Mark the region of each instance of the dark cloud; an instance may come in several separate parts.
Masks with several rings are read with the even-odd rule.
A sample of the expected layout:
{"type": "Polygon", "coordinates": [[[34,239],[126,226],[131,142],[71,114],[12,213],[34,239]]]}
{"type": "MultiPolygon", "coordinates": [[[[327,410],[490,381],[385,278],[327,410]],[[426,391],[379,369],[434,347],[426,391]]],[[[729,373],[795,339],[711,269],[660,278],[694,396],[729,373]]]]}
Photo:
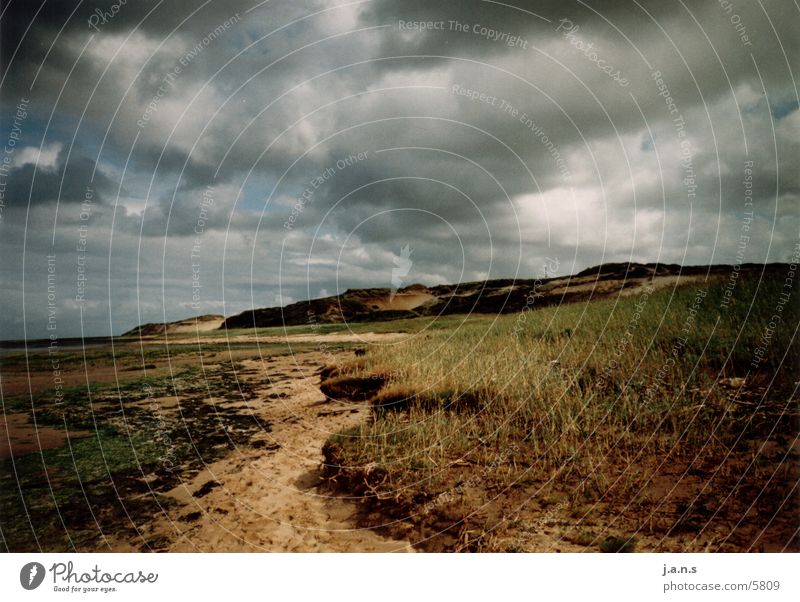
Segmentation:
{"type": "MultiPolygon", "coordinates": [[[[784,260],[796,239],[800,193],[799,146],[797,9],[789,2],[548,1],[503,3],[475,0],[342,3],[172,0],[122,3],[114,16],[90,28],[88,18],[112,7],[112,0],[77,3],[10,1],[0,21],[4,136],[20,97],[31,101],[24,137],[6,180],[2,246],[4,278],[25,282],[24,290],[6,289],[3,304],[16,308],[41,295],[43,256],[54,251],[59,257],[61,291],[72,288],[77,207],[90,183],[97,192],[91,220],[91,305],[84,315],[91,333],[118,332],[141,322],[190,316],[193,251],[199,251],[203,283],[202,311],[227,313],[354,286],[385,285],[396,255],[405,244],[416,249],[409,279],[427,283],[541,273],[546,257],[558,258],[563,274],[605,261],[733,262],[749,198],[754,218],[747,261],[784,260]],[[21,155],[39,147],[60,152],[38,167],[21,155]],[[412,31],[399,22],[444,21],[447,29],[412,31]]],[[[9,336],[21,336],[21,311],[9,311],[0,324],[9,336]]],[[[60,304],[66,330],[76,324],[77,308],[65,292],[60,304]]],[[[28,313],[30,333],[44,334],[35,303],[28,313]]]]}
{"type": "MultiPolygon", "coordinates": [[[[92,203],[103,203],[108,196],[117,192],[113,181],[97,168],[96,162],[84,156],[73,154],[67,162],[67,149],[61,149],[57,157],[55,166],[42,168],[33,163],[27,163],[11,169],[6,179],[5,202],[8,207],[24,207],[29,205],[44,204],[54,205],[58,203],[71,204],[80,203],[89,198],[92,203]]],[[[15,152],[19,155],[24,150],[20,149],[15,152]]],[[[34,147],[27,147],[32,151],[34,147]]]]}

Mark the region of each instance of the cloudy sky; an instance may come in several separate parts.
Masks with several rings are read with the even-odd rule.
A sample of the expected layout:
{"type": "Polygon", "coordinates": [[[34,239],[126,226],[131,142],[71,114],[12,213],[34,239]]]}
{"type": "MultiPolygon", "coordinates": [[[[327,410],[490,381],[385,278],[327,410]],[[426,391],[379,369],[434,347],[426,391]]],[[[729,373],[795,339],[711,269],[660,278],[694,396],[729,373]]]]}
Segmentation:
{"type": "Polygon", "coordinates": [[[403,246],[409,245],[411,267],[402,282],[439,283],[542,275],[547,261],[565,275],[610,260],[692,264],[786,261],[798,240],[800,121],[798,102],[800,7],[791,0],[422,1],[160,0],[12,0],[2,3],[0,171],[1,338],[44,337],[54,322],[58,337],[119,334],[140,322],[180,319],[200,313],[233,313],[366,286],[389,286],[403,246]]]}

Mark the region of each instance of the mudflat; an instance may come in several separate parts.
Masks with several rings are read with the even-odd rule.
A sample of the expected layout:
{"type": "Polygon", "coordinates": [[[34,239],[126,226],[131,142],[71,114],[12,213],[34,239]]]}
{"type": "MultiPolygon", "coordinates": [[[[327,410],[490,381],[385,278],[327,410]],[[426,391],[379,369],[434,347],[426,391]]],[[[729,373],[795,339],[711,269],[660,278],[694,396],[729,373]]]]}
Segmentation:
{"type": "Polygon", "coordinates": [[[94,348],[85,363],[81,354],[61,354],[58,365],[64,396],[54,395],[51,355],[47,351],[3,358],[2,371],[5,405],[0,443],[4,535],[10,551],[410,551],[409,542],[382,536],[376,530],[359,527],[357,503],[325,487],[320,476],[323,443],[332,433],[365,420],[367,406],[330,401],[319,391],[320,371],[326,365],[354,354],[345,345],[397,339],[398,335],[365,333],[260,339],[250,335],[208,342],[197,335],[175,340],[168,350],[163,339],[118,343],[113,348],[94,348]]]}

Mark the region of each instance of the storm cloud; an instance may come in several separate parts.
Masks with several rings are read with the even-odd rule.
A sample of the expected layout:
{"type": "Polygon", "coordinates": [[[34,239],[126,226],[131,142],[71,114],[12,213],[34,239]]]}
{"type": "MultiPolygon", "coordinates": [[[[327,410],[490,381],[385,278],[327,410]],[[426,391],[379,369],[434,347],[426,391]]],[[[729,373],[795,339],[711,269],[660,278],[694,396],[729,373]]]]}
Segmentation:
{"type": "Polygon", "coordinates": [[[95,0],[75,3],[10,0],[1,16],[2,99],[0,240],[3,312],[0,323],[3,339],[48,336],[48,286],[55,287],[58,336],[119,334],[141,322],[181,319],[199,313],[232,313],[362,286],[389,286],[394,259],[406,245],[414,249],[408,281],[432,284],[496,277],[533,277],[556,260],[562,275],[607,261],[655,261],[688,264],[785,261],[798,241],[800,186],[797,5],[777,0],[494,2],[475,0],[438,2],[375,0],[356,2],[230,0],[226,2],[95,0]]]}

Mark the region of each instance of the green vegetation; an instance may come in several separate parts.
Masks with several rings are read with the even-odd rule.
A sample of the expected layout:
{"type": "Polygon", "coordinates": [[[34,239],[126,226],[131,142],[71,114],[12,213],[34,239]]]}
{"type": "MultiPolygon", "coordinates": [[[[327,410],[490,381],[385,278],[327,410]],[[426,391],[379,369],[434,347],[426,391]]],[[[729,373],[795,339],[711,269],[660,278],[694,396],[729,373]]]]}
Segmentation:
{"type": "Polygon", "coordinates": [[[311,335],[322,335],[336,333],[347,333],[362,334],[370,332],[379,333],[395,332],[410,333],[415,333],[425,330],[448,330],[456,327],[467,318],[462,315],[450,315],[440,317],[432,316],[416,318],[374,322],[326,323],[321,323],[286,326],[258,328],[243,328],[209,331],[202,336],[224,338],[229,337],[248,336],[267,337],[304,334],[311,335]]]}
{"type": "MultiPolygon", "coordinates": [[[[0,358],[0,364],[5,368],[29,369],[31,373],[50,370],[54,359],[58,360],[61,369],[110,366],[116,363],[119,369],[136,367],[162,360],[192,357],[211,356],[244,350],[261,351],[262,355],[284,355],[314,349],[316,344],[304,342],[293,343],[273,342],[260,343],[236,341],[224,342],[224,334],[214,330],[209,336],[220,338],[219,342],[206,342],[198,343],[191,340],[196,335],[174,335],[167,344],[161,340],[151,340],[142,345],[130,341],[120,342],[112,351],[107,345],[97,349],[87,348],[86,353],[71,351],[60,351],[52,356],[40,349],[33,349],[26,355],[22,353],[14,353],[0,358]]],[[[230,331],[230,336],[253,335],[253,331],[230,331]]],[[[259,333],[259,336],[279,336],[281,333],[259,333]]],[[[336,325],[339,329],[346,328],[341,325],[336,325]]]]}
{"type": "MultiPolygon", "coordinates": [[[[797,290],[785,291],[782,278],[758,282],[742,278],[730,306],[722,306],[725,283],[718,281],[624,298],[561,306],[497,317],[473,317],[448,329],[429,329],[402,342],[375,348],[339,374],[366,379],[372,374],[390,375],[385,388],[373,398],[374,420],[333,436],[324,450],[331,470],[341,484],[379,500],[390,499],[412,510],[437,499],[465,480],[492,493],[527,484],[550,487],[562,484],[593,499],[636,498],[641,504],[654,480],[676,466],[678,476],[688,469],[701,470],[719,482],[742,473],[741,457],[749,458],[767,436],[784,448],[796,434],[785,410],[792,407],[800,348],[793,332],[800,319],[797,290]],[[791,292],[791,299],[781,305],[782,324],[770,331],[769,324],[784,292],[791,292]]],[[[743,489],[768,473],[752,471],[742,483],[743,489]]]]}
{"type": "Polygon", "coordinates": [[[168,499],[154,491],[149,492],[143,481],[136,478],[157,467],[159,458],[165,453],[164,445],[152,438],[152,433],[138,432],[128,437],[103,427],[87,438],[73,439],[66,446],[20,457],[14,462],[7,460],[0,462],[0,506],[3,518],[1,522],[4,543],[9,551],[60,550],[84,549],[101,538],[100,530],[107,534],[135,533],[134,519],[158,511],[169,503],[168,499]],[[135,499],[124,499],[134,493],[135,499]]]}
{"type": "MultiPolygon", "coordinates": [[[[207,368],[199,379],[200,367],[194,366],[174,370],[172,374],[132,378],[116,383],[91,382],[90,393],[85,386],[65,388],[62,401],[35,396],[36,428],[51,427],[67,430],[71,437],[64,446],[0,461],[0,531],[6,551],[59,551],[103,549],[103,535],[123,536],[134,542],[138,540],[143,550],[160,548],[165,542],[149,541],[139,536],[137,527],[163,511],[172,501],[163,494],[235,448],[250,445],[252,438],[269,430],[269,426],[240,405],[254,396],[252,384],[236,380],[242,366],[227,362],[207,368]],[[156,400],[180,396],[179,403],[163,405],[156,400]]],[[[31,410],[29,395],[4,400],[5,410],[31,410]]]]}

